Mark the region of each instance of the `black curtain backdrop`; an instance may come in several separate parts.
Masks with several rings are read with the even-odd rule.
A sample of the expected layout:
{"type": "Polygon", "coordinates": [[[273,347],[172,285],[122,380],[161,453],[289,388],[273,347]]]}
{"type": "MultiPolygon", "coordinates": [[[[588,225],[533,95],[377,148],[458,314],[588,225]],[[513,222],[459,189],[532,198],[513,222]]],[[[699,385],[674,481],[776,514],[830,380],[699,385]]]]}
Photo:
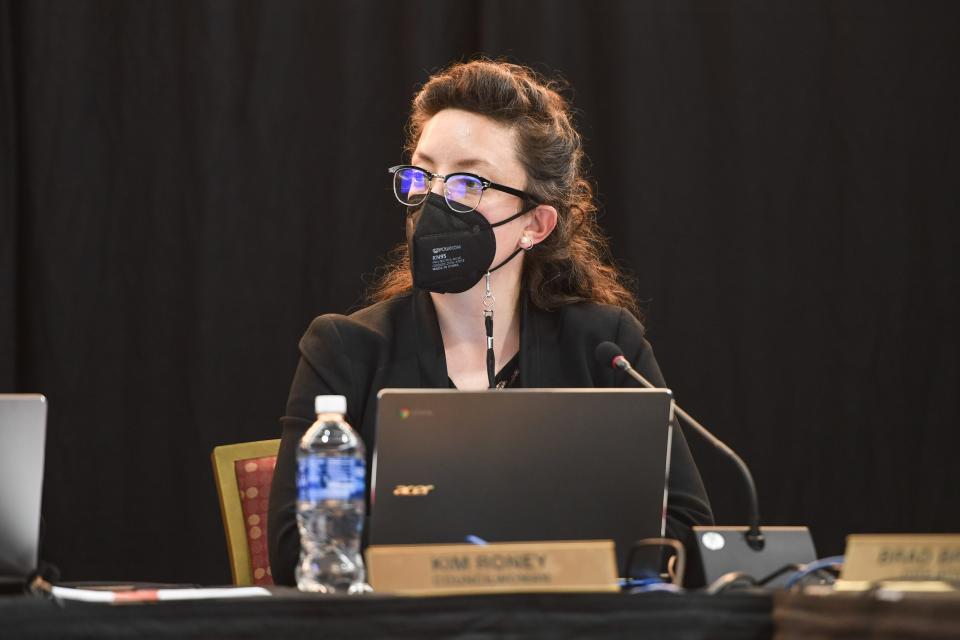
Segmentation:
{"type": "MultiPolygon", "coordinates": [[[[300,336],[314,315],[354,309],[387,250],[402,239],[402,209],[393,201],[385,168],[401,159],[402,129],[412,93],[435,69],[477,55],[504,56],[570,80],[615,256],[636,276],[651,341],[680,402],[741,453],[755,471],[766,523],[811,525],[821,556],[841,552],[846,532],[960,531],[953,466],[958,448],[957,184],[960,171],[959,5],[952,2],[545,2],[32,1],[0,1],[0,391],[43,392],[50,401],[43,555],[70,579],[131,579],[224,584],[230,577],[208,454],[218,444],[277,437],[300,336]]],[[[744,522],[744,497],[730,465],[690,436],[720,523],[744,522]]]]}

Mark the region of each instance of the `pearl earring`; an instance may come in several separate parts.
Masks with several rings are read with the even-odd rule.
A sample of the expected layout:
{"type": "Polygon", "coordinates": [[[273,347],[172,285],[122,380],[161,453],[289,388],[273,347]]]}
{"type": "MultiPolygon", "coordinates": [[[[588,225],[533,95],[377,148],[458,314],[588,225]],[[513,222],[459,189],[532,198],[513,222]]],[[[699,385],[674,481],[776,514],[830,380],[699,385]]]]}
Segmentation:
{"type": "Polygon", "coordinates": [[[521,247],[525,249],[529,249],[532,243],[530,239],[526,236],[522,236],[520,243],[521,247]]]}

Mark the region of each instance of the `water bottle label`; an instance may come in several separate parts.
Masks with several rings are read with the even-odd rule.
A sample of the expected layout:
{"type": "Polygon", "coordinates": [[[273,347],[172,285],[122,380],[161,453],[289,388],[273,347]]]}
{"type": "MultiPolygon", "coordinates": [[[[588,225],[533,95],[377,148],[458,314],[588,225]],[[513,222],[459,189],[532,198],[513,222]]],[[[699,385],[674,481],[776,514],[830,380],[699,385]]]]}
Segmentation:
{"type": "Polygon", "coordinates": [[[298,472],[297,483],[299,500],[311,502],[326,500],[344,500],[363,499],[365,486],[365,461],[349,457],[332,457],[304,456],[298,460],[298,472]]]}

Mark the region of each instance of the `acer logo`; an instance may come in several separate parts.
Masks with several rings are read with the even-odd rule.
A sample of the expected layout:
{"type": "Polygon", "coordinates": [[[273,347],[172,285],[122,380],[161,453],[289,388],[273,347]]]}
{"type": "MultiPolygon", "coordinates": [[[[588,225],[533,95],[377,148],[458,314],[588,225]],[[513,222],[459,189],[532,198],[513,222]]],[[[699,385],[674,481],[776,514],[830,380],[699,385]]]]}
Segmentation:
{"type": "Polygon", "coordinates": [[[393,494],[397,496],[423,496],[429,494],[434,489],[434,485],[398,485],[393,489],[393,494]]]}

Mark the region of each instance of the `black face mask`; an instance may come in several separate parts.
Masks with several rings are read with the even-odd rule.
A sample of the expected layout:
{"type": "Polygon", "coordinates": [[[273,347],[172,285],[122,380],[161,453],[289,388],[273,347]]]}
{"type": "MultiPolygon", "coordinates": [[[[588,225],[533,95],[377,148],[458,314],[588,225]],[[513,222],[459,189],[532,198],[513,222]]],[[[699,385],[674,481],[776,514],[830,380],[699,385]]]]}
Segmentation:
{"type": "Polygon", "coordinates": [[[495,224],[491,225],[483,215],[474,210],[466,213],[458,212],[449,207],[444,197],[431,192],[422,205],[413,235],[410,242],[411,266],[414,287],[438,293],[460,293],[468,290],[478,283],[486,273],[495,271],[519,254],[522,249],[518,249],[498,265],[491,267],[496,251],[496,241],[493,229],[509,222],[535,208],[534,204],[495,224]]]}

